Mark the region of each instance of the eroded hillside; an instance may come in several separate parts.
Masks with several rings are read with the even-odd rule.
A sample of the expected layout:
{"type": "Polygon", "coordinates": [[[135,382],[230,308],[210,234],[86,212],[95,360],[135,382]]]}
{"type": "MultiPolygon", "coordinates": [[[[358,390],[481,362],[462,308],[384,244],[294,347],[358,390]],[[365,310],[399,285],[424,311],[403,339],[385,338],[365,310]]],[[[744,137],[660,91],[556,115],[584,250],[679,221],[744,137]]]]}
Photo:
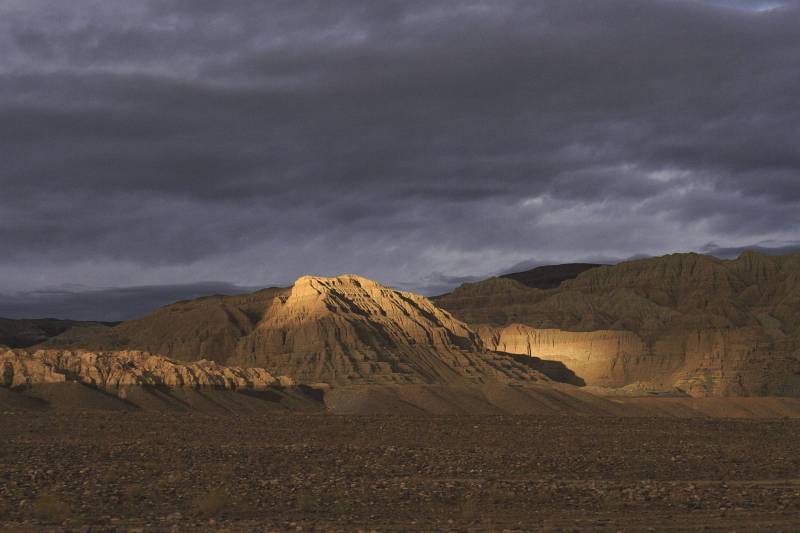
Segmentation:
{"type": "Polygon", "coordinates": [[[531,288],[510,279],[495,278],[464,286],[436,300],[438,304],[475,328],[488,348],[561,361],[592,386],[619,387],[640,382],[659,388],[677,387],[694,395],[795,395],[800,393],[800,255],[777,257],[747,252],[735,260],[722,260],[697,254],[680,254],[593,268],[549,291],[531,288]]]}
{"type": "Polygon", "coordinates": [[[226,367],[204,360],[188,363],[182,363],[145,352],[131,351],[100,352],[60,350],[6,350],[0,352],[0,366],[3,370],[0,385],[14,389],[72,382],[88,385],[98,389],[118,392],[120,388],[135,386],[168,387],[209,387],[226,390],[248,389],[261,390],[277,385],[286,386],[295,384],[292,380],[284,376],[277,377],[261,368],[226,367]]]}
{"type": "Polygon", "coordinates": [[[332,384],[374,383],[383,384],[483,382],[493,381],[510,382],[549,381],[531,362],[487,351],[476,333],[425,297],[391,289],[359,276],[344,275],[333,278],[304,276],[288,289],[267,289],[248,295],[229,297],[216,296],[173,304],[140,319],[125,322],[113,328],[99,327],[72,335],[68,332],[46,343],[48,347],[97,350],[142,350],[184,361],[207,359],[230,365],[267,368],[271,373],[288,375],[303,383],[325,382],[332,384]]]}

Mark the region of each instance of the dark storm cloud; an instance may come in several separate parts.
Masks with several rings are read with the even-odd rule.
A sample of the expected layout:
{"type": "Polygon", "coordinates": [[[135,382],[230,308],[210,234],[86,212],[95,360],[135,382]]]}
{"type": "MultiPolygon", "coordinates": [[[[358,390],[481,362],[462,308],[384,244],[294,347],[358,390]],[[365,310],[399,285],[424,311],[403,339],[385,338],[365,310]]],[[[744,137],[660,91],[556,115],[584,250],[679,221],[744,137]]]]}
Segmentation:
{"type": "Polygon", "coordinates": [[[240,285],[285,284],[300,274],[354,271],[393,284],[435,293],[456,282],[523,262],[561,262],[700,249],[712,240],[729,249],[767,240],[794,241],[800,222],[800,108],[795,103],[800,84],[800,5],[796,2],[636,0],[533,2],[367,2],[55,1],[17,0],[0,5],[0,291],[43,289],[70,283],[103,286],[174,284],[214,278],[240,285]]]}

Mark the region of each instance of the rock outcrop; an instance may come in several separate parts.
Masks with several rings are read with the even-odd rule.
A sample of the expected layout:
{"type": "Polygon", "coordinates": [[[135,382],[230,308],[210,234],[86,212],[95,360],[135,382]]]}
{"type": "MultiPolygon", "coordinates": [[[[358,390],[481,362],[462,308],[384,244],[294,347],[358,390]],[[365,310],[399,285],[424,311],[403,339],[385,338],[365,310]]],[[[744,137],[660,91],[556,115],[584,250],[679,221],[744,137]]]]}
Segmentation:
{"type": "Polygon", "coordinates": [[[491,381],[510,382],[549,381],[547,377],[532,366],[508,356],[487,351],[479,337],[463,323],[422,296],[391,289],[360,276],[345,275],[331,278],[303,276],[289,289],[267,289],[253,294],[233,297],[212,297],[173,304],[143,318],[78,336],[67,333],[48,342],[49,346],[99,350],[124,349],[146,350],[179,360],[212,359],[223,364],[266,368],[272,373],[289,375],[303,383],[325,382],[336,385],[353,384],[383,384],[485,382],[491,381]]]}
{"type": "Polygon", "coordinates": [[[800,258],[800,254],[779,257],[747,252],[737,259],[728,261],[696,254],[680,254],[593,268],[551,290],[535,289],[509,279],[496,278],[464,286],[435,301],[476,330],[488,348],[561,361],[588,384],[603,387],[622,387],[637,383],[667,390],[677,387],[695,396],[760,395],[800,395],[800,258]]]}
{"type": "Polygon", "coordinates": [[[7,350],[0,353],[0,385],[11,388],[22,388],[37,385],[76,382],[107,390],[113,390],[131,386],[201,387],[231,390],[245,389],[262,390],[276,385],[289,386],[295,383],[285,376],[277,377],[262,368],[224,367],[210,361],[202,360],[191,363],[181,363],[142,351],[123,351],[101,352],[58,350],[7,350]]]}

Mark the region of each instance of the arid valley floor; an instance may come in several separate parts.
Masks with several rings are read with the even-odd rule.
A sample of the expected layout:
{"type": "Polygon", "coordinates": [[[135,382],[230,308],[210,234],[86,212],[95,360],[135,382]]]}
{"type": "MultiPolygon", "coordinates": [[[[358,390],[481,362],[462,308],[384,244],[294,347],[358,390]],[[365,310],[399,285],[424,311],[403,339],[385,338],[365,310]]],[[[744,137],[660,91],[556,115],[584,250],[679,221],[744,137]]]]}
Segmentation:
{"type": "Polygon", "coordinates": [[[0,0],[0,533],[501,532],[800,532],[800,18],[800,0],[388,0],[137,0],[0,0]]]}
{"type": "Polygon", "coordinates": [[[800,420],[497,416],[491,417],[381,417],[316,414],[272,414],[247,417],[149,412],[82,412],[78,413],[3,411],[0,426],[0,527],[3,531],[43,531],[347,530],[562,530],[566,531],[739,530],[796,531],[800,526],[800,420]]]}
{"type": "Polygon", "coordinates": [[[209,296],[175,303],[123,323],[22,320],[2,320],[0,360],[0,529],[11,531],[275,531],[308,530],[531,531],[800,531],[800,257],[748,254],[730,262],[690,253],[607,265],[561,265],[468,284],[435,299],[396,290],[356,275],[301,277],[291,286],[232,296],[209,296]]]}

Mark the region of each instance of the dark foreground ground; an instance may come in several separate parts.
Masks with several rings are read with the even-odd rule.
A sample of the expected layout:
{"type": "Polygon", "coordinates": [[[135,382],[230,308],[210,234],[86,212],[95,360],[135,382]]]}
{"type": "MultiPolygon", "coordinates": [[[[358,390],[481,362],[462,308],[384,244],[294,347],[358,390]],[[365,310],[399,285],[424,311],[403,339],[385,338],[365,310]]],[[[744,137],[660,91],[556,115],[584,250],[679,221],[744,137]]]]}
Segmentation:
{"type": "Polygon", "coordinates": [[[12,531],[69,530],[77,531],[266,530],[505,530],[746,530],[797,531],[800,526],[800,421],[569,417],[351,417],[316,414],[274,414],[247,418],[169,413],[34,413],[0,412],[0,529],[12,531]]]}

